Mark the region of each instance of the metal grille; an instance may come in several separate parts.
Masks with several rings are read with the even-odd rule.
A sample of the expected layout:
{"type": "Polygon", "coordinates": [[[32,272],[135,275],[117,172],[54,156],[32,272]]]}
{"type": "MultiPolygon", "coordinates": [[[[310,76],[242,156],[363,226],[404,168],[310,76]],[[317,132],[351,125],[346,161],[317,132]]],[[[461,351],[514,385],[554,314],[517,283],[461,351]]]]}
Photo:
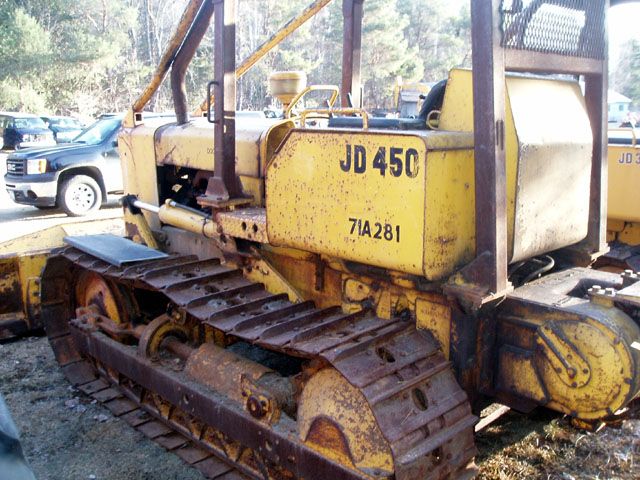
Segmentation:
{"type": "Polygon", "coordinates": [[[503,0],[501,5],[502,21],[502,47],[507,48],[557,54],[568,56],[598,59],[604,59],[606,44],[604,34],[605,7],[603,1],[591,0],[503,0]]]}
{"type": "Polygon", "coordinates": [[[17,175],[21,176],[24,175],[24,161],[22,160],[7,159],[7,173],[11,175],[17,175]]]}

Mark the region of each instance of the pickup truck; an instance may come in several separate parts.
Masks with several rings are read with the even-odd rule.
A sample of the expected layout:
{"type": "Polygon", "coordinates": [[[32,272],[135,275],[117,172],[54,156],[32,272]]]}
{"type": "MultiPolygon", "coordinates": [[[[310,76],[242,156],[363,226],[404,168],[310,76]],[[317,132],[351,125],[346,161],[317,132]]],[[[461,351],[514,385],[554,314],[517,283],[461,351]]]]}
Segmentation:
{"type": "Polygon", "coordinates": [[[10,197],[17,203],[34,206],[43,209],[59,207],[70,216],[83,216],[99,209],[109,193],[122,192],[123,183],[117,143],[117,136],[121,126],[122,114],[100,119],[81,133],[72,143],[46,148],[33,148],[11,153],[7,158],[7,173],[4,178],[6,187],[10,197]]]}

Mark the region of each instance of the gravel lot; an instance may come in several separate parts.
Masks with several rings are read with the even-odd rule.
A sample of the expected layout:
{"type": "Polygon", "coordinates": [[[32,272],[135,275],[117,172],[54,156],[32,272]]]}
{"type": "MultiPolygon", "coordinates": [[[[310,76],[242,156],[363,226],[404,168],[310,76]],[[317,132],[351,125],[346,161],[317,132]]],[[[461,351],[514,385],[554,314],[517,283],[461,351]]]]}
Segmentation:
{"type": "Polygon", "coordinates": [[[154,480],[167,479],[194,480],[205,478],[194,469],[186,467],[178,457],[168,453],[122,421],[113,418],[110,412],[70,386],[58,368],[46,338],[30,338],[0,345],[0,391],[4,396],[22,436],[23,449],[38,480],[154,480]]]}
{"type": "Polygon", "coordinates": [[[107,203],[102,209],[90,216],[73,218],[57,210],[39,210],[34,207],[16,204],[9,198],[4,185],[4,175],[6,171],[6,158],[9,153],[5,151],[0,153],[0,242],[30,234],[42,229],[62,224],[82,222],[91,219],[106,219],[122,217],[122,211],[118,203],[118,196],[110,196],[107,203]]]}

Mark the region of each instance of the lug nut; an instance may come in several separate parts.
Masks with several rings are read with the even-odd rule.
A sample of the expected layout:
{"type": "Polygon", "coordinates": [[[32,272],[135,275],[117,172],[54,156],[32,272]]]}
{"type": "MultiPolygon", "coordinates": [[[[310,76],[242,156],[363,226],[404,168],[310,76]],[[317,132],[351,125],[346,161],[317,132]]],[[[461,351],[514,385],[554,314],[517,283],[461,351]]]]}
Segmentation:
{"type": "Polygon", "coordinates": [[[587,293],[591,295],[594,295],[601,294],[604,292],[600,285],[593,285],[592,287],[588,289],[587,293]]]}
{"type": "Polygon", "coordinates": [[[252,394],[248,399],[246,405],[248,411],[253,417],[258,419],[263,418],[266,414],[266,405],[263,405],[259,399],[252,394]]]}

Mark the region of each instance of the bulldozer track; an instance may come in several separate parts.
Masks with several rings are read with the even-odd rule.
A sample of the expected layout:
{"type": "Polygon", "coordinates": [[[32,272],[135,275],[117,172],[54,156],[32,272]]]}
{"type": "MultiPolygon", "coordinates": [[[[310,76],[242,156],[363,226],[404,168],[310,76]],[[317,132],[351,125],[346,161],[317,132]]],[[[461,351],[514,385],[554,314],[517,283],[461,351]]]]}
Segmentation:
{"type": "Polygon", "coordinates": [[[467,397],[456,381],[450,365],[431,335],[417,330],[413,323],[402,319],[384,320],[367,311],[345,315],[339,307],[317,309],[313,302],[291,303],[286,296],[269,293],[262,285],[247,280],[240,269],[229,268],[216,259],[202,261],[192,256],[175,256],[118,268],[69,246],[50,259],[43,275],[42,315],[50,342],[61,368],[71,383],[103,404],[119,417],[211,478],[230,479],[245,475],[255,478],[381,478],[410,479],[471,478],[475,473],[473,427],[477,419],[471,413],[467,397]],[[135,345],[126,345],[78,321],[73,298],[74,284],[81,272],[95,272],[120,287],[161,293],[173,309],[235,339],[303,361],[321,362],[334,368],[364,395],[393,454],[396,473],[377,471],[364,473],[329,460],[296,437],[296,422],[285,416],[272,426],[256,420],[224,396],[180,375],[180,368],[140,355],[135,345]]]}

